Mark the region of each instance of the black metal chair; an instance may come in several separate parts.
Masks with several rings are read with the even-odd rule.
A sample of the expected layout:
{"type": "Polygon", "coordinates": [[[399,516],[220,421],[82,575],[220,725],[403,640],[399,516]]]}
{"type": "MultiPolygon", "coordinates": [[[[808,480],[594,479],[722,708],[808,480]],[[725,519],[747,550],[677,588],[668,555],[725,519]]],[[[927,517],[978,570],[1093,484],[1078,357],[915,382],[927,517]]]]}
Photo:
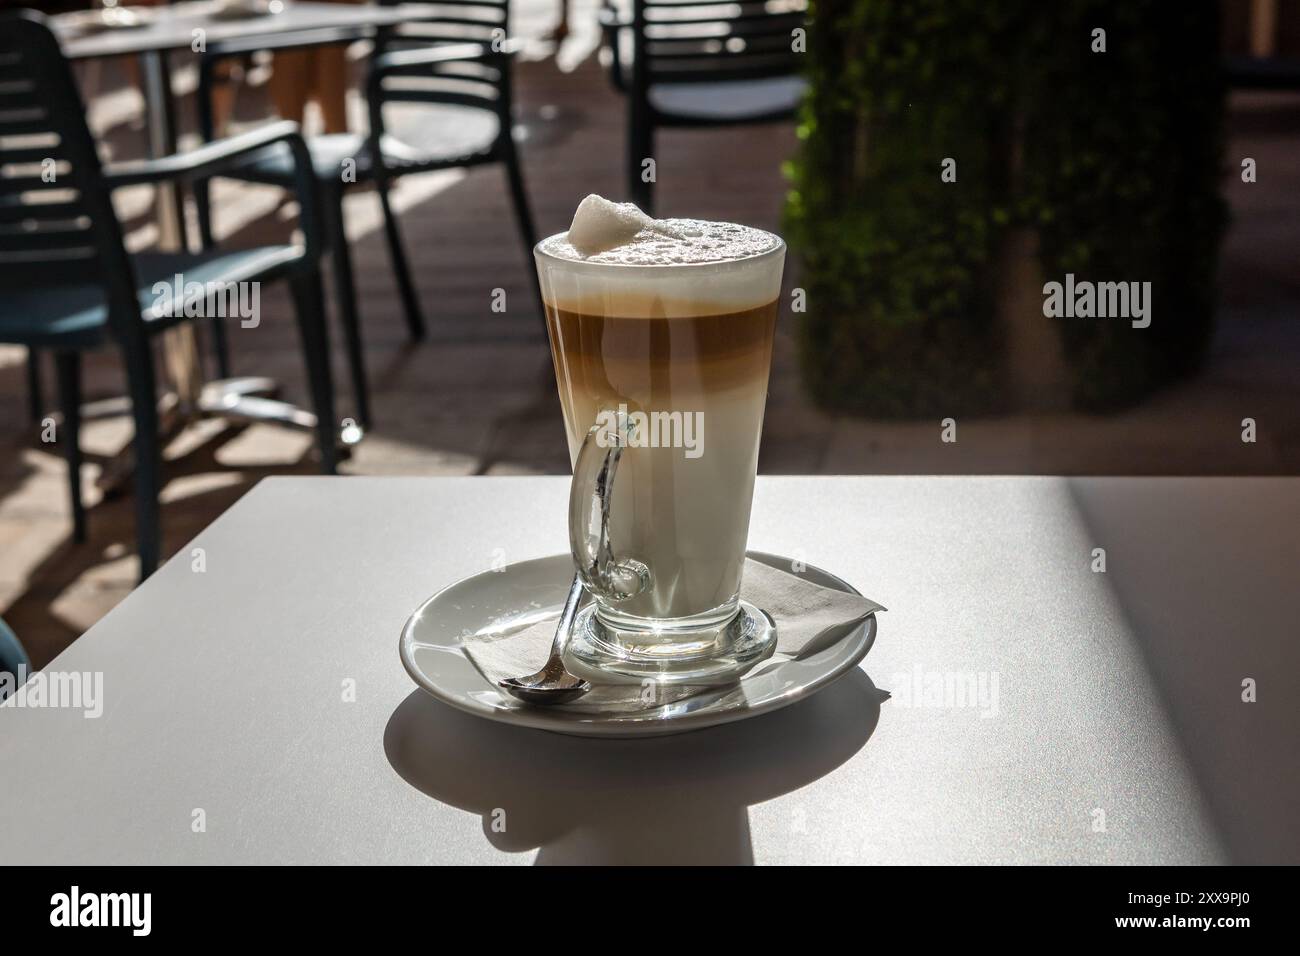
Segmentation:
{"type": "Polygon", "coordinates": [[[192,283],[204,288],[203,296],[232,284],[287,279],[291,284],[316,414],[322,471],[332,474],[336,464],[335,423],[318,268],[319,236],[315,179],[308,173],[309,153],[294,123],[279,123],[182,154],[103,167],[86,123],[84,107],[58,43],[38,13],[25,11],[0,16],[0,341],[49,350],[55,357],[63,421],[59,438],[68,462],[75,541],[85,540],[86,521],[79,482],[80,358],[83,350],[116,345],[124,359],[133,413],[138,546],[142,579],[154,571],[160,556],[159,510],[160,470],[159,425],[151,340],[162,331],[187,321],[201,295],[184,292],[192,283]],[[302,206],[303,245],[269,245],[235,250],[127,255],[110,191],[123,186],[212,177],[242,161],[273,151],[292,157],[300,172],[292,181],[302,206]],[[181,290],[159,291],[178,274],[185,279],[181,290]]]}
{"type": "Polygon", "coordinates": [[[644,176],[643,161],[654,158],[655,132],[658,127],[707,127],[765,123],[790,119],[795,113],[806,91],[794,31],[805,27],[806,3],[802,0],[777,3],[749,0],[720,4],[714,0],[631,0],[630,5],[604,0],[600,15],[606,46],[610,53],[610,77],[616,88],[628,96],[626,148],[627,193],[645,211],[652,212],[654,183],[644,176]]]}
{"type": "MultiPolygon", "coordinates": [[[[442,0],[424,6],[420,18],[379,34],[369,68],[366,91],[370,126],[366,134],[323,135],[310,138],[308,144],[322,197],[327,248],[331,251],[339,316],[344,332],[359,421],[367,426],[372,422],[352,266],[344,229],[342,200],[346,190],[356,184],[374,184],[381,202],[389,251],[412,340],[424,338],[425,324],[389,195],[390,181],[409,174],[496,163],[504,164],[529,273],[535,236],[518,154],[512,135],[512,89],[510,63],[515,46],[506,40],[509,0],[442,0]],[[417,142],[409,142],[387,132],[385,108],[410,102],[430,106],[417,142]],[[345,162],[352,160],[351,177],[344,177],[345,162]]],[[[256,38],[236,44],[211,45],[201,61],[198,97],[201,133],[208,139],[213,133],[211,100],[214,66],[221,59],[262,49],[256,38]]],[[[243,168],[243,179],[282,185],[291,173],[284,161],[265,157],[243,168]]],[[[310,46],[339,41],[325,30],[292,39],[293,46],[310,46]]],[[[199,188],[200,228],[207,242],[212,234],[205,189],[199,188]]],[[[287,45],[277,39],[276,50],[287,45]]]]}

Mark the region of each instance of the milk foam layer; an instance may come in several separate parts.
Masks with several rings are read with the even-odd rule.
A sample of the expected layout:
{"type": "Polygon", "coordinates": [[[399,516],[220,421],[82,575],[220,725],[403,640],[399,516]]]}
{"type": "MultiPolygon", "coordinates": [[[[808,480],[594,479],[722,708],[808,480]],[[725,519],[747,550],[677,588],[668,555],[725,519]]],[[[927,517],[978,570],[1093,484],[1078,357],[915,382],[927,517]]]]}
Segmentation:
{"type": "MultiPolygon", "coordinates": [[[[784,245],[779,237],[759,229],[736,224],[687,219],[650,221],[626,242],[593,254],[585,254],[574,247],[567,232],[554,235],[539,243],[536,252],[543,296],[549,307],[589,314],[635,317],[685,317],[744,311],[767,305],[779,297],[784,245]]],[[[608,240],[610,233],[601,234],[601,228],[586,231],[584,241],[608,240]]]]}
{"type": "MultiPolygon", "coordinates": [[[[776,248],[781,242],[775,235],[762,230],[737,224],[688,219],[668,219],[653,222],[662,229],[643,227],[626,241],[590,254],[584,254],[569,241],[569,233],[558,234],[542,241],[540,251],[555,257],[584,263],[621,266],[675,266],[733,262],[759,256],[776,248]]],[[[609,237],[619,234],[611,228],[609,237]]]]}

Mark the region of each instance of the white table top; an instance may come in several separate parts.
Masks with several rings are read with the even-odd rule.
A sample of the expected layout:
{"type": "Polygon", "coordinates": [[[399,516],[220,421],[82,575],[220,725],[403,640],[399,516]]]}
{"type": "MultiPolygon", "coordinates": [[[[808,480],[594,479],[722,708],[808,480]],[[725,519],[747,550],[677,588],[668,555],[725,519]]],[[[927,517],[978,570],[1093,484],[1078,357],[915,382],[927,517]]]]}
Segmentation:
{"type": "Polygon", "coordinates": [[[1300,676],[1293,607],[1300,557],[1300,479],[760,478],[750,539],[752,547],[797,556],[831,570],[889,608],[864,665],[808,702],[762,718],[682,736],[636,741],[583,740],[503,727],[456,713],[415,689],[397,659],[398,632],[412,607],[445,584],[493,565],[563,551],[566,478],[298,478],[266,479],[48,667],[46,672],[103,671],[105,711],[93,720],[74,710],[0,707],[0,819],[6,820],[0,863],[455,862],[509,863],[642,860],[792,862],[1125,862],[1299,861],[1295,704],[1300,676]],[[906,685],[931,674],[997,675],[998,709],[906,706],[906,685]],[[1241,680],[1258,680],[1258,703],[1241,703],[1241,680]],[[1107,573],[1091,571],[1092,548],[1107,548],[1107,573]],[[207,571],[193,572],[190,547],[203,549],[207,571]],[[193,832],[194,810],[204,811],[205,832],[193,832]],[[343,701],[346,680],[355,680],[355,702],[343,701]]]}
{"type": "Polygon", "coordinates": [[[402,23],[412,18],[414,8],[409,6],[379,6],[371,3],[344,4],[289,0],[279,13],[243,19],[216,19],[212,15],[215,4],[209,0],[189,0],[175,5],[142,8],[142,15],[148,17],[147,22],[139,27],[85,32],[74,31],[69,25],[81,14],[51,17],[51,23],[66,57],[79,59],[173,50],[192,50],[195,28],[203,28],[208,44],[255,35],[267,36],[328,28],[365,29],[402,23]]]}

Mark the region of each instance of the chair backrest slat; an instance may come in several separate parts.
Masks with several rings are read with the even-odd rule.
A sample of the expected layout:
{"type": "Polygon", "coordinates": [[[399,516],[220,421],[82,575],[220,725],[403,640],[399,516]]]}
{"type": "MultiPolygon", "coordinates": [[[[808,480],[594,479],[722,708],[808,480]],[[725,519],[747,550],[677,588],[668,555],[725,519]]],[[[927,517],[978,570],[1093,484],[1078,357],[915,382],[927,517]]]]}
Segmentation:
{"type": "Polygon", "coordinates": [[[789,76],[790,72],[783,61],[767,61],[753,60],[744,65],[737,62],[729,65],[725,74],[720,74],[711,63],[692,68],[686,67],[656,71],[653,76],[653,83],[658,84],[711,83],[723,80],[730,82],[745,80],[758,80],[789,76]]]}
{"type": "Polygon", "coordinates": [[[0,137],[49,133],[51,121],[49,114],[42,108],[30,106],[0,110],[0,137]]]}
{"type": "Polygon", "coordinates": [[[385,77],[418,79],[423,78],[439,79],[444,78],[470,81],[490,85],[496,85],[501,79],[501,68],[486,62],[465,60],[448,62],[434,65],[394,66],[385,69],[385,77]]]}
{"type": "Polygon", "coordinates": [[[418,103],[461,106],[481,108],[484,102],[483,96],[477,94],[440,88],[423,87],[419,88],[403,89],[399,87],[393,90],[389,100],[407,103],[418,103]]]}
{"type": "Polygon", "coordinates": [[[735,38],[694,37],[690,38],[674,38],[648,41],[646,48],[653,61],[668,60],[679,57],[713,57],[724,53],[730,57],[740,57],[758,55],[779,55],[785,57],[788,52],[785,39],[781,37],[735,38]]]}
{"type": "Polygon", "coordinates": [[[29,81],[26,82],[11,80],[0,82],[0,111],[6,111],[30,105],[37,94],[35,84],[29,81]]]}
{"type": "MultiPolygon", "coordinates": [[[[488,54],[500,49],[500,43],[509,37],[509,0],[436,0],[431,3],[418,5],[418,16],[403,23],[399,29],[383,31],[377,44],[376,54],[452,44],[479,44],[485,52],[485,59],[456,61],[412,67],[390,67],[372,78],[371,122],[373,128],[383,129],[383,107],[388,104],[411,103],[455,105],[490,110],[505,118],[510,108],[510,75],[508,65],[503,57],[488,54]]],[[[382,5],[392,5],[403,0],[381,0],[382,5]]]]}
{"type": "Polygon", "coordinates": [[[3,149],[3,161],[6,166],[47,168],[53,171],[56,183],[60,167],[65,173],[69,167],[60,147],[58,137],[41,135],[7,138],[0,135],[0,149],[3,149]]]}
{"type": "Polygon", "coordinates": [[[89,228],[89,220],[78,217],[70,220],[53,221],[49,220],[28,220],[21,222],[0,224],[0,252],[11,254],[13,261],[31,260],[40,261],[51,257],[48,253],[58,253],[57,258],[63,259],[94,253],[94,237],[89,228]]]}
{"type": "Polygon", "coordinates": [[[466,28],[470,31],[485,30],[487,39],[491,38],[490,30],[494,28],[501,28],[503,21],[496,18],[477,18],[449,16],[433,20],[416,20],[404,25],[414,28],[423,27],[426,31],[426,35],[440,28],[446,29],[448,33],[457,33],[462,32],[457,28],[466,28]]]}
{"type": "Polygon", "coordinates": [[[634,0],[634,58],[644,58],[637,75],[645,84],[717,82],[798,74],[802,65],[799,53],[795,53],[794,31],[805,26],[807,0],[743,0],[731,3],[709,2],[702,0],[634,0]]]}
{"type": "Polygon", "coordinates": [[[742,16],[724,20],[712,19],[695,19],[680,21],[647,22],[646,34],[649,38],[741,36],[767,36],[784,38],[788,43],[792,38],[792,31],[804,23],[804,14],[781,13],[776,15],[742,16]]]}
{"type": "MultiPolygon", "coordinates": [[[[39,172],[29,172],[6,175],[6,169],[16,168],[8,166],[7,158],[0,158],[0,200],[13,196],[28,193],[37,193],[67,188],[66,178],[50,180],[42,177],[39,172]]],[[[30,170],[32,163],[23,163],[21,169],[30,170]]],[[[53,167],[56,171],[56,178],[59,174],[60,164],[56,163],[53,167]]],[[[65,171],[70,168],[63,163],[61,168],[65,171]]],[[[0,157],[4,156],[0,148],[0,157]]]]}
{"type": "MultiPolygon", "coordinates": [[[[510,4],[505,0],[434,0],[434,3],[420,3],[419,14],[412,13],[412,19],[402,23],[399,31],[408,31],[423,36],[445,24],[469,27],[484,31],[485,38],[490,38],[492,29],[504,29],[510,21],[510,4]]],[[[380,0],[381,7],[392,7],[407,0],[380,0]]]]}
{"type": "MultiPolygon", "coordinates": [[[[448,43],[475,42],[485,44],[505,38],[509,27],[508,0],[443,0],[432,4],[421,4],[419,17],[410,19],[399,26],[382,32],[379,46],[384,51],[416,48],[448,43]]],[[[382,5],[392,5],[403,0],[381,0],[382,5]]]]}
{"type": "Polygon", "coordinates": [[[714,19],[729,19],[741,16],[763,16],[794,12],[802,14],[806,12],[806,0],[640,0],[648,21],[689,18],[714,19]]]}
{"type": "Polygon", "coordinates": [[[29,77],[23,68],[21,57],[16,53],[11,53],[0,51],[0,82],[15,81],[21,81],[29,77]]]}
{"type": "Polygon", "coordinates": [[[0,226],[10,223],[31,223],[45,221],[61,222],[77,220],[83,218],[83,209],[81,203],[75,201],[58,201],[39,204],[19,203],[0,200],[0,226]],[[33,216],[38,212],[40,219],[33,216]]]}
{"type": "Polygon", "coordinates": [[[0,283],[8,287],[27,287],[55,283],[104,282],[116,302],[134,301],[134,282],[93,139],[86,125],[84,108],[59,45],[39,14],[24,11],[0,15],[0,283]]]}

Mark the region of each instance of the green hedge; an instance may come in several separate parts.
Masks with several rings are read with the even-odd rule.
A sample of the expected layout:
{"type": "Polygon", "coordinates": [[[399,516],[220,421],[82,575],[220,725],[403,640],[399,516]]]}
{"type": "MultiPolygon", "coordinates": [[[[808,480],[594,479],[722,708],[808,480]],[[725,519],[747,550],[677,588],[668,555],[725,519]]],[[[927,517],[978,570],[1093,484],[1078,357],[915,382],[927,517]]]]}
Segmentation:
{"type": "Polygon", "coordinates": [[[1044,280],[1152,281],[1153,325],[1139,331],[1120,319],[1045,319],[1059,324],[1078,405],[1093,409],[1121,406],[1197,366],[1212,331],[1215,260],[1225,214],[1217,192],[1222,136],[1222,89],[1218,76],[1217,9],[1209,0],[1170,5],[1159,0],[1030,2],[1026,0],[853,0],[843,3],[813,0],[806,61],[811,88],[800,123],[801,148],[791,167],[785,230],[801,262],[808,309],[802,317],[801,353],[805,382],[819,404],[846,411],[893,416],[990,412],[1007,406],[999,325],[994,307],[999,249],[1008,229],[1031,225],[1039,234],[1044,280]],[[957,183],[940,181],[943,158],[957,159],[957,183]],[[1106,53],[1092,53],[1092,29],[1106,29],[1106,53]]]}

